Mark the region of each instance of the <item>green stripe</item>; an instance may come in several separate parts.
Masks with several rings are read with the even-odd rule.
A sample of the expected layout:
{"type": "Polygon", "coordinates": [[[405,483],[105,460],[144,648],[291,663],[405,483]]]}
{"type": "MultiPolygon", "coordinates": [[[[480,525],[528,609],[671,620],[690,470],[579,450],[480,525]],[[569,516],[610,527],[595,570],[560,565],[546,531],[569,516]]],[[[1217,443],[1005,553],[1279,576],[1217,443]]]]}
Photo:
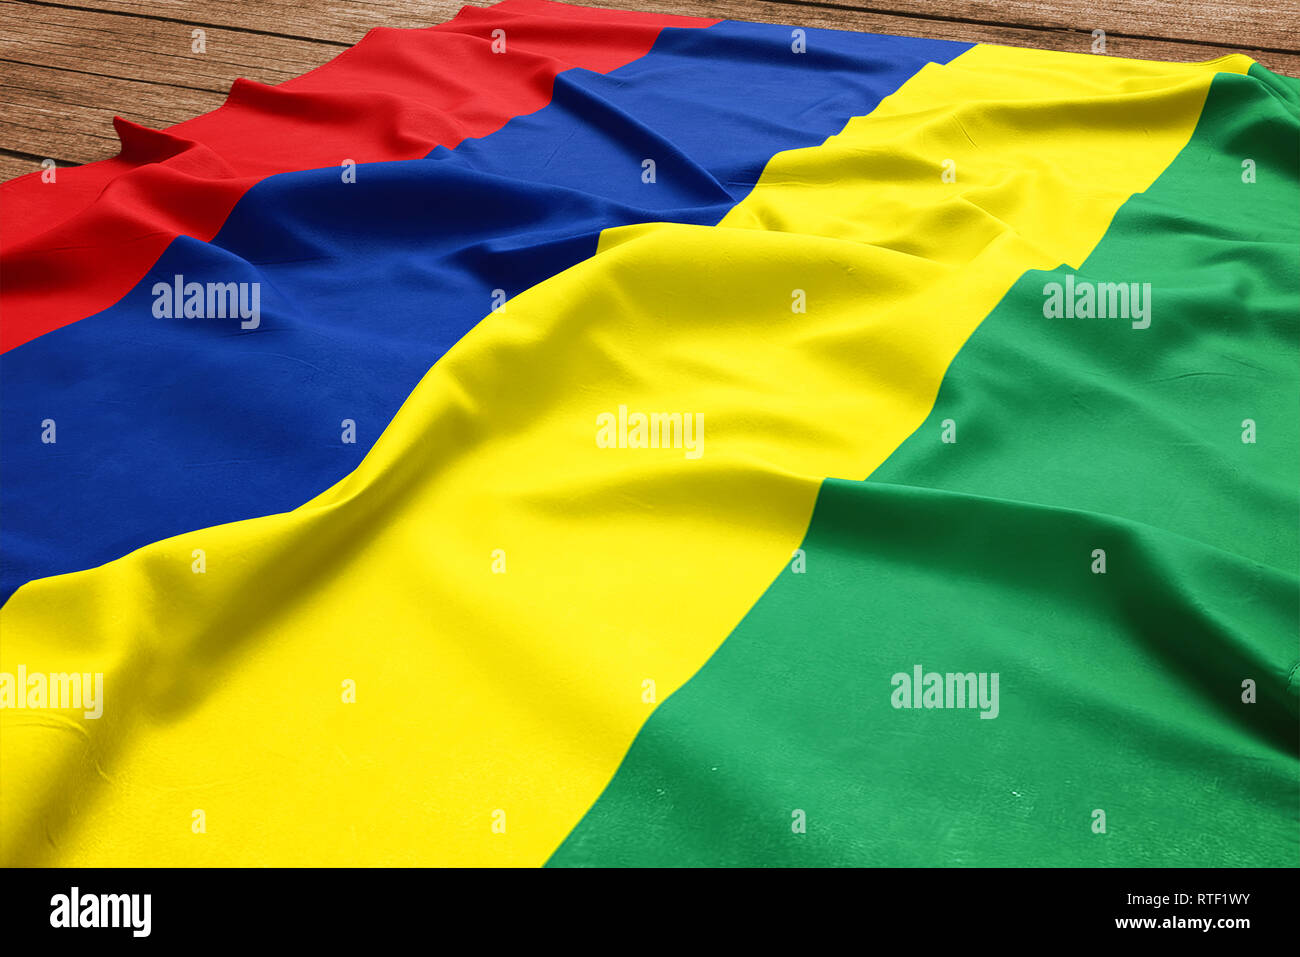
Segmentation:
{"type": "Polygon", "coordinates": [[[806,538],[807,573],[784,572],[699,674],[652,714],[607,790],[552,857],[550,865],[1295,865],[1296,857],[1297,730],[1296,669],[1300,365],[1298,85],[1255,67],[1249,77],[1218,75],[1193,140],[1151,189],[1125,205],[1078,278],[1153,283],[1153,323],[1140,331],[1122,320],[1045,319],[1043,285],[1069,272],[1027,274],[975,333],[950,370],[928,421],[867,482],[826,481],[806,538]],[[891,676],[919,664],[931,671],[999,673],[999,716],[980,720],[977,710],[901,710],[891,706],[891,676]],[[943,419],[957,421],[957,444],[940,443],[943,419]],[[1258,703],[1241,702],[1246,678],[1258,683],[1258,703]],[[1242,443],[1242,419],[1256,422],[1257,443],[1242,443]],[[1106,550],[1106,575],[1090,570],[1096,548],[1106,550]],[[1256,161],[1256,183],[1241,182],[1244,159],[1256,161]],[[1092,831],[1096,809],[1106,813],[1106,834],[1092,831]],[[806,834],[792,827],[799,810],[806,814],[806,834]]]}

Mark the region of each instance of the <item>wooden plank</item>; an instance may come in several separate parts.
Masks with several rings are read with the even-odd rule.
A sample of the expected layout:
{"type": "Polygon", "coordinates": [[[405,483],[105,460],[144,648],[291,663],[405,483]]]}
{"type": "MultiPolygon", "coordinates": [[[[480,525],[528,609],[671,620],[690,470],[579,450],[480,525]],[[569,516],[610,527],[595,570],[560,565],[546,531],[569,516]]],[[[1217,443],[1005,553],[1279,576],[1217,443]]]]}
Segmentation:
{"type": "MultiPolygon", "coordinates": [[[[238,76],[272,85],[305,73],[338,55],[345,48],[333,43],[303,41],[206,27],[205,53],[194,53],[189,26],[154,19],[0,0],[0,142],[8,151],[56,159],[60,164],[92,161],[115,155],[119,144],[111,123],[113,114],[155,128],[169,126],[218,107],[238,76]]],[[[31,159],[8,155],[2,166],[12,176],[30,170],[31,159]]]]}
{"type": "MultiPolygon", "coordinates": [[[[329,0],[310,2],[302,0],[24,0],[32,6],[92,7],[96,10],[143,17],[190,26],[211,27],[352,45],[374,27],[416,28],[425,27],[451,19],[465,3],[458,0],[329,0]]],[[[484,0],[476,5],[489,6],[489,0],[484,0]]]]}
{"type": "MultiPolygon", "coordinates": [[[[179,122],[218,106],[236,76],[275,84],[321,64],[376,25],[415,27],[450,19],[462,5],[454,0],[387,0],[333,0],[322,7],[281,0],[198,3],[191,0],[81,0],[117,14],[76,9],[72,0],[0,0],[0,61],[7,61],[0,72],[0,143],[9,155],[0,156],[0,169],[26,171],[32,161],[16,153],[84,163],[116,154],[118,144],[110,123],[113,113],[154,128],[179,122]],[[189,47],[190,30],[197,23],[207,24],[207,53],[194,55],[189,47]],[[276,31],[316,37],[306,41],[271,35],[276,31]]],[[[818,5],[770,0],[587,0],[586,5],[885,33],[1087,52],[1091,43],[1090,29],[1035,29],[952,19],[936,20],[836,5],[852,0],[818,0],[818,5]]],[[[1234,51],[1234,47],[1110,35],[1108,54],[1161,60],[1199,60],[1234,51]]],[[[1276,71],[1300,76],[1300,55],[1242,50],[1276,71]]],[[[921,0],[880,0],[894,5],[917,3],[921,0]]]]}
{"type": "MultiPolygon", "coordinates": [[[[41,7],[0,0],[0,60],[78,73],[90,77],[111,77],[226,94],[235,76],[270,84],[279,83],[307,72],[337,55],[341,49],[337,45],[246,34],[217,28],[206,28],[203,53],[195,53],[189,26],[139,17],[74,10],[58,6],[41,7]]],[[[94,79],[87,79],[87,86],[94,87],[94,79]]]]}
{"type": "MultiPolygon", "coordinates": [[[[959,19],[952,9],[986,9],[985,16],[1011,17],[1018,4],[1028,3],[1036,10],[1061,9],[1084,10],[1097,0],[954,0],[937,11],[932,0],[615,0],[588,0],[584,5],[919,36],[1090,53],[1092,25],[1083,20],[1075,24],[1063,13],[1033,27],[995,20],[959,19]],[[868,9],[873,4],[888,10],[868,9]]],[[[208,25],[246,32],[261,32],[352,44],[374,26],[419,27],[451,19],[463,4],[455,0],[331,0],[323,8],[292,0],[22,0],[28,7],[94,5],[96,9],[177,22],[182,25],[208,25]]],[[[1107,4],[1150,11],[1131,23],[1144,23],[1153,34],[1128,36],[1108,26],[1108,55],[1188,62],[1235,52],[1246,53],[1277,72],[1300,76],[1300,43],[1295,26],[1300,0],[1203,0],[1196,15],[1181,9],[1172,17],[1162,0],[1106,0],[1107,4]],[[1269,19],[1266,34],[1289,52],[1272,52],[1269,42],[1248,40],[1259,21],[1280,4],[1282,13],[1269,19]],[[1211,35],[1209,8],[1228,28],[1211,35]],[[1170,38],[1180,32],[1208,39],[1182,43],[1170,38]],[[1184,19],[1201,24],[1193,28],[1170,23],[1184,19]]]]}
{"type": "MultiPolygon", "coordinates": [[[[40,169],[40,158],[20,155],[15,152],[0,149],[0,183],[34,171],[40,169]]],[[[67,164],[60,162],[60,166],[67,164]]]]}
{"type": "Polygon", "coordinates": [[[7,62],[0,74],[0,143],[8,149],[38,156],[83,162],[116,155],[119,143],[111,122],[114,114],[152,128],[167,126],[217,107],[224,99],[224,94],[108,77],[91,77],[78,73],[7,62]]]}
{"type": "MultiPolygon", "coordinates": [[[[938,22],[962,21],[974,25],[1029,28],[1027,33],[1055,31],[1090,37],[1093,28],[1105,29],[1109,35],[1128,38],[1205,43],[1214,48],[1300,53],[1300,0],[1197,0],[1172,10],[1165,0],[1036,0],[947,0],[941,6],[933,0],[623,0],[617,3],[588,3],[584,5],[710,16],[709,8],[728,9],[730,18],[782,23],[808,20],[808,15],[759,13],[764,6],[823,6],[899,20],[924,20],[916,31],[894,30],[920,36],[939,36],[929,31],[938,22]]],[[[450,19],[463,4],[453,0],[332,0],[322,9],[293,0],[37,0],[41,3],[93,7],[101,10],[165,18],[198,25],[205,24],[352,44],[374,26],[420,27],[450,19]]],[[[840,29],[854,29],[848,15],[840,29]]],[[[1039,46],[1026,40],[1018,45],[1039,46]]]]}
{"type": "MultiPolygon", "coordinates": [[[[926,19],[960,20],[979,23],[1063,30],[1090,35],[1093,29],[1104,29],[1109,36],[1191,41],[1219,47],[1234,46],[1300,53],[1300,0],[1198,0],[1173,6],[1157,0],[945,0],[940,6],[932,0],[806,0],[820,5],[883,13],[895,13],[926,19]]],[[[755,0],[762,5],[803,5],[805,0],[755,0]]]]}
{"type": "MultiPolygon", "coordinates": [[[[749,0],[584,0],[584,5],[714,17],[829,29],[849,30],[970,42],[979,42],[1071,52],[1090,53],[1092,30],[1038,29],[954,20],[928,19],[835,6],[749,0]]],[[[1245,53],[1278,73],[1300,77],[1300,54],[1271,52],[1254,48],[1215,45],[1133,37],[1108,37],[1107,55],[1177,62],[1201,61],[1232,53],[1245,53]]]]}

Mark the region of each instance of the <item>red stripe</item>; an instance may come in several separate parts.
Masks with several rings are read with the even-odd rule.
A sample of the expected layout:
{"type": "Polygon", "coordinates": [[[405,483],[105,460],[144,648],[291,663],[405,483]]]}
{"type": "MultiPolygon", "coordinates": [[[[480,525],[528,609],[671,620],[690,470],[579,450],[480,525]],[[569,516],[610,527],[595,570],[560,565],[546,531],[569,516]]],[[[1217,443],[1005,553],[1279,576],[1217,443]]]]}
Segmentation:
{"type": "Polygon", "coordinates": [[[507,0],[489,8],[465,7],[448,23],[417,30],[374,29],[358,44],[316,70],[275,87],[238,79],[219,109],[159,132],[114,118],[122,146],[117,158],[57,171],[56,183],[43,183],[38,171],[0,186],[0,206],[5,207],[0,243],[4,280],[0,292],[0,352],[111,306],[134,287],[177,235],[212,240],[241,196],[261,179],[283,172],[338,166],[346,159],[362,162],[420,158],[439,145],[452,149],[465,138],[486,136],[516,116],[533,112],[549,104],[556,74],[573,66],[605,73],[646,55],[664,27],[707,27],[717,20],[578,7],[538,0],[507,0]],[[505,29],[506,54],[492,53],[492,31],[505,29]]]}

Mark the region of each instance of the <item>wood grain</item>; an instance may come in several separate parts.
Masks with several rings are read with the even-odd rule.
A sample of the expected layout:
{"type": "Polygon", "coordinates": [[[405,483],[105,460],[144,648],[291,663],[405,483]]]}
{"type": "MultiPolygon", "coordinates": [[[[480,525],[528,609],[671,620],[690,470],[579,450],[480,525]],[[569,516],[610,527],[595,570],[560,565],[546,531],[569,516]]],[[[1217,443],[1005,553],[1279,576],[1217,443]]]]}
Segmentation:
{"type": "MultiPolygon", "coordinates": [[[[222,28],[246,32],[323,41],[350,46],[375,27],[411,28],[428,26],[451,19],[466,3],[455,0],[32,0],[30,6],[59,6],[125,14],[193,26],[222,28]]],[[[477,6],[487,6],[491,0],[480,0],[477,6]]],[[[632,0],[626,9],[636,9],[636,0],[632,0]]]]}
{"type": "MultiPolygon", "coordinates": [[[[815,3],[798,0],[612,0],[584,0],[585,5],[626,9],[632,2],[638,10],[738,19],[829,29],[841,29],[972,42],[980,42],[1072,52],[1091,53],[1093,27],[1069,29],[1063,27],[1030,29],[1022,26],[924,18],[915,16],[876,12],[819,0],[815,3]]],[[[1189,43],[1172,40],[1131,37],[1108,33],[1106,55],[1179,62],[1201,61],[1232,53],[1244,53],[1278,72],[1300,76],[1300,39],[1295,40],[1293,53],[1272,53],[1258,46],[1247,45],[1189,43]]]]}
{"type": "MultiPolygon", "coordinates": [[[[270,84],[280,83],[311,69],[340,52],[338,46],[262,36],[250,44],[246,34],[212,28],[206,35],[207,53],[192,53],[190,29],[183,25],[136,17],[45,7],[40,16],[7,18],[0,39],[0,104],[0,143],[14,152],[64,161],[83,161],[115,154],[118,142],[110,122],[114,114],[154,128],[175,124],[221,105],[233,79],[240,76],[270,84]]],[[[17,165],[29,169],[33,160],[20,160],[17,165]]],[[[0,9],[18,6],[7,2],[0,9]]]]}
{"type": "Polygon", "coordinates": [[[113,156],[118,152],[118,140],[111,121],[115,114],[155,129],[215,108],[225,97],[221,94],[109,77],[101,77],[7,62],[0,74],[0,142],[7,148],[34,158],[18,162],[21,167],[14,175],[37,168],[42,157],[54,158],[60,166],[113,156]]]}
{"type": "MultiPolygon", "coordinates": [[[[1111,37],[1154,38],[1209,44],[1216,47],[1249,46],[1265,50],[1296,51],[1300,45],[1300,0],[1193,0],[1181,3],[1157,3],[1143,0],[945,0],[941,3],[930,0],[814,0],[824,6],[898,14],[929,20],[950,20],[1079,32],[1090,36],[1092,29],[1103,29],[1111,37]]],[[[787,6],[800,5],[800,0],[757,0],[763,5],[787,6]]]]}
{"type": "Polygon", "coordinates": [[[0,36],[0,60],[96,76],[104,76],[225,93],[234,75],[276,84],[312,69],[341,52],[338,45],[268,36],[255,36],[219,28],[205,28],[205,53],[192,52],[191,26],[141,17],[74,10],[52,6],[38,8],[39,16],[4,16],[10,10],[31,6],[2,0],[0,10],[6,26],[0,36]]]}
{"type": "MultiPolygon", "coordinates": [[[[324,64],[376,26],[414,28],[450,20],[464,4],[451,0],[0,0],[0,178],[7,179],[35,169],[44,156],[66,165],[109,157],[118,151],[111,120],[114,114],[154,128],[171,125],[219,106],[236,77],[275,84],[324,64]],[[191,30],[205,30],[206,52],[191,52],[191,30]]],[[[1203,60],[1233,52],[1246,53],[1277,72],[1300,76],[1300,0],[1190,0],[1175,6],[1160,0],[731,0],[729,0],[585,0],[591,6],[1000,44],[1089,53],[1094,28],[1107,30],[1107,55],[1176,61],[1203,60]]]]}

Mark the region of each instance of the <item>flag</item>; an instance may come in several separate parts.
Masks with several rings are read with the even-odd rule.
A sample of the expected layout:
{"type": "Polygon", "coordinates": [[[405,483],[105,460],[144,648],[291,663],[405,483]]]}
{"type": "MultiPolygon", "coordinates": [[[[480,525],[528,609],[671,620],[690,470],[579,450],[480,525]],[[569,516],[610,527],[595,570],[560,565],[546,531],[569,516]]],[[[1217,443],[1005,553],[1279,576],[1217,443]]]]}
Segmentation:
{"type": "Polygon", "coordinates": [[[375,30],[332,63],[277,88],[239,81],[220,110],[159,132],[118,121],[119,157],[3,186],[0,732],[2,860],[16,865],[1190,866],[1294,864],[1296,849],[1300,380],[1300,86],[1243,56],[1170,63],[504,0],[424,30],[375,30]]]}

